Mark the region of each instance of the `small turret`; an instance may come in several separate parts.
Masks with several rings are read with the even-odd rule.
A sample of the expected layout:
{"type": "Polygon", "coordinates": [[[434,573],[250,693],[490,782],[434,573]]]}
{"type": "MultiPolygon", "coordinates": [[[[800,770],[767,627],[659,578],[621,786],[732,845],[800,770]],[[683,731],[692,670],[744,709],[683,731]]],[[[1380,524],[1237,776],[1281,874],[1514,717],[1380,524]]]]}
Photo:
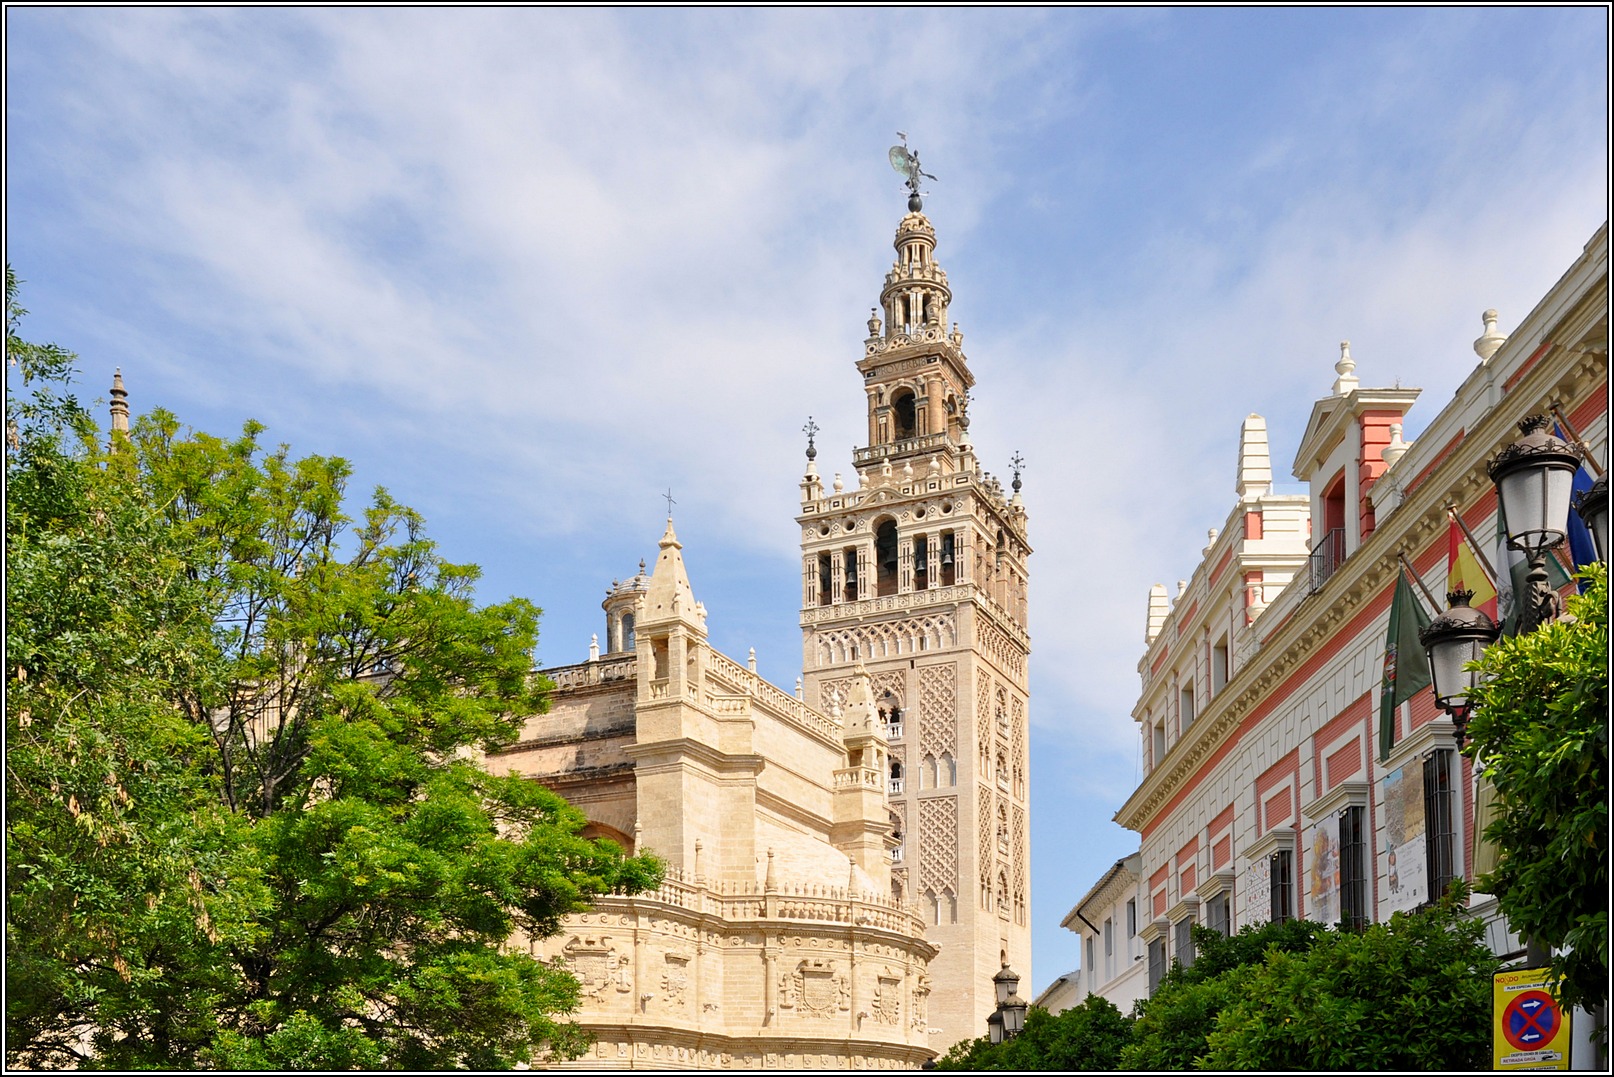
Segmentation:
{"type": "Polygon", "coordinates": [[[111,401],[109,407],[112,432],[128,435],[129,427],[129,408],[127,400],[128,395],[121,376],[121,368],[116,368],[110,393],[111,401]]]}

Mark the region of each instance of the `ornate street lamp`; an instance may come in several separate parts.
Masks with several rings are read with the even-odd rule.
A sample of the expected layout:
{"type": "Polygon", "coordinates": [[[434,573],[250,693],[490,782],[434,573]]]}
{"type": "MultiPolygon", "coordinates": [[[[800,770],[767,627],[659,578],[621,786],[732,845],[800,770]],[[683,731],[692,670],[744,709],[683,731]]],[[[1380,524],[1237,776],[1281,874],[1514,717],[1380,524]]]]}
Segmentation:
{"type": "Polygon", "coordinates": [[[995,1037],[992,1042],[997,1043],[1015,1036],[1023,1029],[1028,1004],[1016,994],[1020,977],[1005,963],[993,979],[997,1008],[988,1018],[989,1034],[995,1037]]]}
{"type": "Polygon", "coordinates": [[[1436,703],[1453,718],[1454,736],[1460,751],[1466,739],[1466,727],[1471,711],[1469,697],[1479,675],[1464,666],[1478,660],[1487,646],[1498,638],[1501,629],[1483,611],[1469,607],[1472,591],[1461,590],[1447,594],[1449,608],[1420,631],[1419,636],[1428,656],[1436,703]]]}
{"type": "Polygon", "coordinates": [[[1538,414],[1519,423],[1522,437],[1503,450],[1488,466],[1489,475],[1497,487],[1499,502],[1507,518],[1509,545],[1524,552],[1530,563],[1526,594],[1517,600],[1522,601],[1521,631],[1531,631],[1561,614],[1561,599],[1548,583],[1546,560],[1553,548],[1564,541],[1573,481],[1580,460],[1568,444],[1547,431],[1548,419],[1538,414]]]}
{"type": "Polygon", "coordinates": [[[1606,472],[1597,477],[1592,486],[1576,497],[1574,507],[1585,523],[1592,536],[1598,560],[1606,564],[1608,560],[1610,531],[1608,478],[1606,472]]]}

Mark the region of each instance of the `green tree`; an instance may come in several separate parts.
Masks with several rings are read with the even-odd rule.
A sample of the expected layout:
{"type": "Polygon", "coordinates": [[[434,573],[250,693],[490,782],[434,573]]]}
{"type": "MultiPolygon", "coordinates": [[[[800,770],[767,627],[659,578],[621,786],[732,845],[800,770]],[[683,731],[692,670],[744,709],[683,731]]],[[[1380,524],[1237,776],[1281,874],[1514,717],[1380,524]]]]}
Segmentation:
{"type": "Polygon", "coordinates": [[[1491,975],[1500,964],[1482,941],[1483,925],[1466,914],[1460,892],[1417,914],[1395,913],[1388,924],[1372,924],[1359,932],[1330,930],[1320,936],[1316,945],[1302,952],[1269,951],[1263,962],[1239,977],[1236,997],[1221,1010],[1195,1067],[1216,1070],[1483,1070],[1490,1062],[1491,975]]]}
{"type": "Polygon", "coordinates": [[[1075,1071],[1113,1070],[1119,1067],[1122,1050],[1131,1037],[1131,1020],[1105,999],[1091,994],[1080,1004],[1055,1015],[1035,1006],[1028,1011],[1023,1030],[1016,1037],[994,1046],[986,1036],[957,1043],[936,1063],[939,1070],[1002,1070],[1017,1071],[1040,1070],[1075,1071]]]}
{"type": "Polygon", "coordinates": [[[581,1033],[561,1018],[576,1007],[575,979],[505,943],[550,934],[595,893],[654,885],[660,866],[579,836],[584,817],[536,783],[484,773],[478,753],[511,741],[546,698],[529,668],[539,612],[523,599],[479,607],[471,597],[477,570],[441,558],[417,515],[378,490],[357,522],[343,514],[349,468],[339,460],[264,449],[256,423],[230,442],[187,431],[158,411],[104,449],[85,410],[63,391],[72,355],[18,339],[14,283],[8,270],[7,351],[23,382],[7,392],[7,1062],[33,1066],[489,1069],[582,1050],[581,1033]]]}
{"type": "Polygon", "coordinates": [[[1174,962],[1151,997],[1138,1004],[1133,1036],[1122,1055],[1123,1068],[1146,1070],[1193,1069],[1222,1010],[1243,997],[1246,983],[1270,953],[1304,953],[1328,933],[1325,925],[1308,921],[1292,920],[1258,925],[1247,925],[1231,937],[1198,925],[1193,930],[1196,958],[1189,966],[1174,962]]]}
{"type": "Polygon", "coordinates": [[[1513,930],[1557,949],[1551,965],[1560,978],[1559,1000],[1590,1009],[1606,1001],[1609,971],[1608,666],[1608,574],[1604,564],[1588,568],[1589,590],[1568,600],[1568,618],[1523,635],[1506,638],[1487,648],[1478,667],[1488,676],[1471,697],[1474,706],[1465,753],[1484,763],[1485,773],[1494,786],[1496,814],[1484,835],[1498,850],[1498,867],[1476,881],[1477,888],[1495,895],[1513,930]]]}
{"type": "Polygon", "coordinates": [[[1301,921],[1249,929],[1228,940],[1202,929],[1194,933],[1200,956],[1190,968],[1174,967],[1152,997],[1140,1003],[1132,1042],[1122,1053],[1122,1068],[1156,1070],[1478,1069],[1488,1064],[1490,977],[1499,963],[1481,941],[1483,926],[1466,915],[1460,891],[1413,915],[1396,913],[1387,924],[1374,924],[1357,933],[1301,921]]]}
{"type": "Polygon", "coordinates": [[[252,885],[248,876],[233,878],[226,867],[242,835],[211,794],[199,762],[208,738],[166,701],[173,683],[207,675],[210,629],[196,589],[184,572],[183,550],[132,494],[128,468],[105,468],[93,421],[64,387],[75,357],[61,348],[20,340],[16,277],[6,268],[7,425],[6,481],[6,951],[8,1060],[46,1068],[83,1063],[88,1035],[110,1012],[148,986],[153,966],[141,956],[154,939],[202,967],[213,947],[208,906],[239,902],[252,885]]]}

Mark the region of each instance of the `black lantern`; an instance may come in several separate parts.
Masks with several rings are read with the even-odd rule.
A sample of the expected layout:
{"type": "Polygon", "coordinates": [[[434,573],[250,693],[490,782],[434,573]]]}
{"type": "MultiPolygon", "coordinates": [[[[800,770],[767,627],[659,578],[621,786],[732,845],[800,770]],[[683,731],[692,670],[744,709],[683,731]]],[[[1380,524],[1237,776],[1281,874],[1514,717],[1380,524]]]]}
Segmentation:
{"type": "Polygon", "coordinates": [[[1574,507],[1592,535],[1598,560],[1606,564],[1609,556],[1609,502],[1608,481],[1606,472],[1597,477],[1592,486],[1576,497],[1574,507]]]}
{"type": "Polygon", "coordinates": [[[1427,652],[1436,704],[1453,717],[1454,733],[1460,750],[1466,739],[1466,727],[1471,708],[1469,697],[1479,674],[1464,667],[1478,660],[1486,647],[1497,639],[1500,633],[1499,627],[1483,611],[1469,607],[1472,591],[1457,591],[1447,594],[1449,608],[1419,632],[1420,640],[1427,652]]]}
{"type": "Polygon", "coordinates": [[[1530,563],[1521,627],[1527,632],[1555,618],[1561,611],[1561,599],[1548,583],[1546,560],[1550,550],[1565,539],[1574,475],[1579,466],[1579,458],[1567,443],[1548,432],[1546,416],[1537,415],[1520,422],[1521,438],[1500,452],[1487,468],[1491,479],[1496,484],[1500,506],[1507,519],[1509,545],[1526,553],[1530,563]]]}
{"type": "Polygon", "coordinates": [[[997,1008],[988,1019],[990,1033],[1001,1038],[992,1040],[996,1042],[1013,1037],[1023,1029],[1028,1004],[1016,994],[1020,977],[1005,963],[993,979],[997,1008]]]}

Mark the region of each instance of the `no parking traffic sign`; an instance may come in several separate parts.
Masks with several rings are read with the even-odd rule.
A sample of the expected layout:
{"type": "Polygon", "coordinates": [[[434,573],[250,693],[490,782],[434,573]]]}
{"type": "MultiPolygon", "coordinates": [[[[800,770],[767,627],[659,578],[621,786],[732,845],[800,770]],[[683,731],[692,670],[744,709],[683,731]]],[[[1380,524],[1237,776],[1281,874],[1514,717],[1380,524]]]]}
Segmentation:
{"type": "Polygon", "coordinates": [[[1493,1066],[1498,1070],[1541,1069],[1569,1069],[1569,1015],[1562,1010],[1550,991],[1551,982],[1546,969],[1520,969],[1495,973],[1493,977],[1493,1066]]]}

